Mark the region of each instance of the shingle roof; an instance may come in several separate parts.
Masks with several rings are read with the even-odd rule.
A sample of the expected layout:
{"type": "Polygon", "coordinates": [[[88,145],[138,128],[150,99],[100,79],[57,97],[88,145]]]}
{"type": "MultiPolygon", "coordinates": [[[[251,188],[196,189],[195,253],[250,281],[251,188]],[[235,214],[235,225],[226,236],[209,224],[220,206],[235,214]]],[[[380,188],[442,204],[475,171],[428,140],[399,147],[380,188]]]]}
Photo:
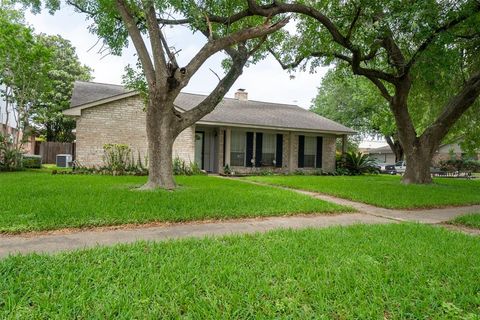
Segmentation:
{"type": "Polygon", "coordinates": [[[380,148],[374,148],[369,150],[369,153],[393,153],[393,152],[390,147],[390,146],[386,145],[388,146],[378,147],[380,148]]]}
{"type": "Polygon", "coordinates": [[[89,103],[123,94],[132,91],[127,89],[120,85],[107,84],[103,83],[76,81],[74,87],[71,99],[71,107],[75,107],[89,103]]]}
{"type": "MultiPolygon", "coordinates": [[[[302,129],[318,131],[323,131],[347,133],[354,133],[353,130],[338,123],[295,105],[282,104],[248,100],[242,101],[231,98],[224,98],[215,109],[214,111],[204,117],[201,121],[234,125],[256,126],[292,129],[302,129]]],[[[76,82],[74,88],[71,103],[71,107],[79,107],[85,104],[131,92],[123,87],[118,85],[111,85],[88,82],[76,82]]],[[[176,106],[184,110],[189,110],[193,108],[205,99],[205,95],[186,93],[180,93],[175,102],[176,106]]]]}

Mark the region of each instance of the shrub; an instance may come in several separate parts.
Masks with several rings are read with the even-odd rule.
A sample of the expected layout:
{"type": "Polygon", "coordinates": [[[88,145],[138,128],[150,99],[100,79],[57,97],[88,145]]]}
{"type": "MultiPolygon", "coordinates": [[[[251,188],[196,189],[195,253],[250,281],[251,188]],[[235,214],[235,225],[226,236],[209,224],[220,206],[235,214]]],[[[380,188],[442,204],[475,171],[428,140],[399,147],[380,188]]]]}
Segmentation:
{"type": "Polygon", "coordinates": [[[440,169],[447,172],[480,172],[480,163],[479,161],[471,160],[455,159],[452,159],[448,160],[440,161],[440,169]]]}
{"type": "Polygon", "coordinates": [[[132,165],[131,150],[129,146],[124,144],[105,144],[103,147],[104,151],[103,160],[104,164],[104,168],[112,172],[113,175],[121,175],[125,173],[132,165]]]}
{"type": "Polygon", "coordinates": [[[0,135],[0,171],[14,171],[22,169],[22,154],[20,150],[11,142],[9,138],[1,134],[0,135]]]}
{"type": "Polygon", "coordinates": [[[340,168],[345,170],[338,170],[339,173],[343,172],[349,175],[361,175],[365,173],[378,173],[379,171],[376,166],[375,161],[365,154],[358,152],[349,152],[345,154],[344,160],[340,155],[340,159],[337,158],[337,168],[340,169],[340,168]]]}
{"type": "Polygon", "coordinates": [[[339,176],[352,175],[348,169],[341,167],[337,167],[334,173],[334,175],[339,176]]]}
{"type": "Polygon", "coordinates": [[[223,169],[223,173],[226,175],[232,175],[233,173],[233,172],[230,167],[229,164],[226,164],[223,169]]]}
{"type": "Polygon", "coordinates": [[[24,168],[33,168],[40,169],[42,164],[42,157],[38,155],[23,155],[22,160],[22,164],[24,168]]]}
{"type": "Polygon", "coordinates": [[[261,176],[270,176],[275,175],[275,172],[273,170],[269,169],[262,169],[264,168],[260,169],[259,171],[255,172],[256,175],[261,176]]]}
{"type": "Polygon", "coordinates": [[[173,171],[174,175],[188,175],[186,176],[194,175],[198,175],[205,174],[205,172],[201,170],[197,163],[193,162],[194,163],[190,162],[188,165],[185,160],[178,158],[180,157],[176,157],[173,161],[173,171]]]}
{"type": "Polygon", "coordinates": [[[145,166],[142,162],[139,151],[136,159],[130,147],[124,144],[107,144],[103,146],[104,152],[103,159],[104,165],[100,168],[87,168],[77,165],[76,172],[81,173],[93,173],[119,175],[144,175],[148,174],[148,170],[146,167],[148,160],[146,157],[145,162],[145,166]]]}

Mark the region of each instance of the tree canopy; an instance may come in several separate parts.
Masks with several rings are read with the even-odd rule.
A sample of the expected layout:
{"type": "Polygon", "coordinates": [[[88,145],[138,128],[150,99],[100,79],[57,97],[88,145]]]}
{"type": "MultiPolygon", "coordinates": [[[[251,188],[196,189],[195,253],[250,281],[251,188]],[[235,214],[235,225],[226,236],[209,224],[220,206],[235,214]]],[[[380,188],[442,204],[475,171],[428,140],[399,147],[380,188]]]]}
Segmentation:
{"type": "Polygon", "coordinates": [[[75,127],[75,120],[63,115],[62,111],[69,108],[74,82],[78,80],[86,81],[91,80],[91,68],[81,64],[76,54],[75,49],[69,41],[57,35],[50,35],[40,34],[36,36],[39,43],[52,51],[52,66],[47,75],[53,89],[43,91],[40,96],[38,105],[36,105],[33,111],[33,121],[38,126],[41,133],[49,141],[70,142],[74,140],[74,135],[72,131],[75,127]]]}
{"type": "Polygon", "coordinates": [[[33,29],[25,25],[21,12],[15,10],[10,6],[0,7],[0,83],[5,86],[2,93],[3,98],[15,109],[10,116],[16,118],[17,125],[25,134],[34,129],[50,141],[73,141],[74,137],[71,132],[74,127],[74,120],[65,118],[61,112],[69,106],[74,80],[91,80],[91,70],[80,63],[73,47],[70,42],[60,37],[34,33],[33,29]]]}
{"type": "Polygon", "coordinates": [[[476,0],[450,1],[409,1],[382,0],[344,1],[339,2],[323,1],[277,2],[260,4],[253,0],[248,0],[249,7],[248,11],[258,15],[268,16],[288,12],[296,14],[297,29],[295,34],[288,34],[271,50],[284,68],[307,67],[307,61],[313,69],[320,65],[345,65],[355,74],[369,80],[376,88],[379,95],[385,99],[394,118],[400,140],[408,163],[406,172],[402,179],[403,183],[428,183],[432,182],[429,168],[433,154],[450,130],[473,105],[480,94],[480,67],[478,62],[480,37],[480,3],[476,0]],[[425,121],[420,121],[426,113],[433,115],[424,117],[425,121]]]}

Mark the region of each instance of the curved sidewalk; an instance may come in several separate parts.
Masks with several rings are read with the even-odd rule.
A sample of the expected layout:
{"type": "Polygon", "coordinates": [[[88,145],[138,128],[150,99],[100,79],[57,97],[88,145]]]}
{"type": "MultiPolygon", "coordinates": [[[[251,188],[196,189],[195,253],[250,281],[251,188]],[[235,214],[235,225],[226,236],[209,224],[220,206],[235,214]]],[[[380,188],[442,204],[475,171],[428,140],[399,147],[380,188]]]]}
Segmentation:
{"type": "MultiPolygon", "coordinates": [[[[333,226],[346,226],[354,224],[371,224],[394,223],[406,221],[430,224],[438,224],[450,220],[459,215],[475,212],[480,212],[480,205],[460,207],[424,210],[390,210],[317,193],[293,189],[288,190],[309,195],[316,198],[339,204],[350,206],[358,210],[358,213],[330,215],[304,215],[220,221],[183,223],[179,224],[167,224],[163,226],[141,226],[117,229],[113,228],[103,228],[65,232],[60,231],[48,233],[13,235],[0,235],[0,258],[17,253],[53,253],[61,251],[88,248],[100,245],[110,245],[134,242],[140,240],[162,241],[166,240],[193,237],[218,236],[262,232],[282,228],[291,228],[295,229],[308,228],[323,228],[333,226]]],[[[453,226],[447,228],[471,234],[479,234],[480,231],[470,230],[453,226]]]]}

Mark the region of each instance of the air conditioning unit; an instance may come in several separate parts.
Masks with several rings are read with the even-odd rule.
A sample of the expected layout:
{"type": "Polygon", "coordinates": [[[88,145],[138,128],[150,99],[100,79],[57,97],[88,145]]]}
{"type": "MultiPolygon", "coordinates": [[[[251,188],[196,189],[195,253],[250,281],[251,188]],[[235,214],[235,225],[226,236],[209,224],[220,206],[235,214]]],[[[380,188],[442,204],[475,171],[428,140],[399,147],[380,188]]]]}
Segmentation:
{"type": "Polygon", "coordinates": [[[71,167],[72,163],[72,155],[70,154],[57,154],[56,157],[56,166],[59,167],[68,168],[66,167],[71,167]]]}

